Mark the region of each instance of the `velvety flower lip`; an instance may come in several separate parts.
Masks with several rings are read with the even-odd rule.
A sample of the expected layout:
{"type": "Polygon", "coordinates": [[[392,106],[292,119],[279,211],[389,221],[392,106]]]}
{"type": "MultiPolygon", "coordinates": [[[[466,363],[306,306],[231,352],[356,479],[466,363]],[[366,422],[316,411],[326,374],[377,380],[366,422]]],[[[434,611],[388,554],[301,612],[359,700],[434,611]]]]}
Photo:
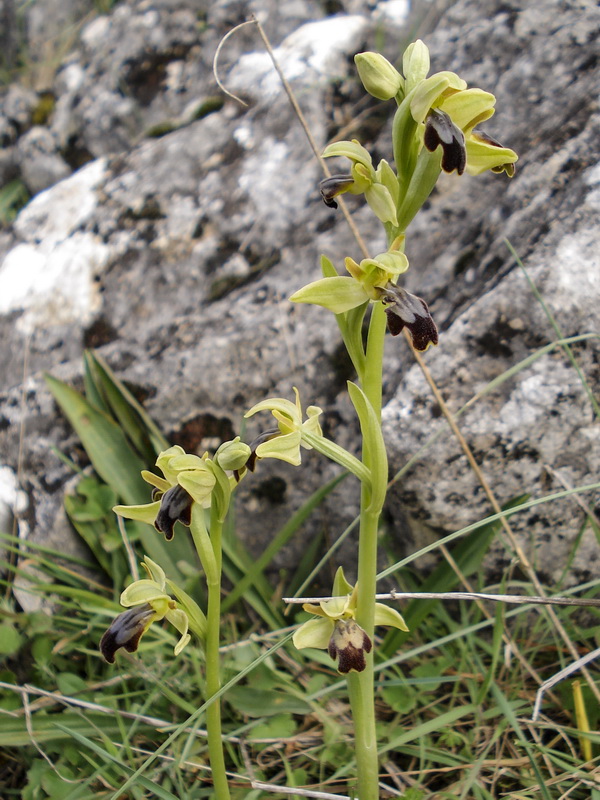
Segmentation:
{"type": "Polygon", "coordinates": [[[183,487],[176,485],[163,494],[160,500],[160,507],[154,523],[156,530],[164,534],[167,541],[170,541],[174,535],[174,525],[178,521],[188,527],[191,525],[191,515],[193,499],[183,487]]]}
{"type": "Polygon", "coordinates": [[[155,614],[154,610],[150,604],[146,603],[139,606],[128,609],[116,617],[102,637],[99,648],[104,659],[110,664],[114,664],[116,651],[122,647],[131,654],[137,650],[141,637],[153,620],[155,614]]]}
{"type": "Polygon", "coordinates": [[[331,658],[338,661],[338,671],[342,674],[346,674],[351,671],[362,672],[366,667],[365,654],[372,651],[372,641],[363,629],[352,619],[341,619],[336,621],[328,646],[328,652],[331,658]]]}
{"type": "Polygon", "coordinates": [[[258,460],[257,449],[260,445],[280,435],[280,431],[279,428],[271,428],[261,433],[251,442],[250,447],[251,454],[246,463],[246,466],[249,471],[254,472],[256,465],[256,461],[258,460]]]}
{"type": "Polygon", "coordinates": [[[423,299],[408,292],[404,289],[393,284],[389,283],[383,293],[381,299],[384,305],[387,317],[388,329],[393,336],[397,335],[406,327],[410,333],[414,348],[419,351],[425,351],[429,346],[438,344],[438,333],[437,328],[426,303],[423,299]]]}
{"type": "Polygon", "coordinates": [[[424,145],[432,153],[438,146],[442,146],[442,168],[445,172],[450,173],[456,170],[458,175],[463,175],[467,161],[467,156],[464,133],[452,120],[449,114],[439,109],[434,108],[429,111],[426,119],[424,137],[424,145]]]}
{"type": "Polygon", "coordinates": [[[354,182],[353,174],[334,174],[320,182],[319,187],[321,196],[325,205],[331,208],[337,209],[338,205],[334,199],[338,195],[348,191],[354,182]]]}

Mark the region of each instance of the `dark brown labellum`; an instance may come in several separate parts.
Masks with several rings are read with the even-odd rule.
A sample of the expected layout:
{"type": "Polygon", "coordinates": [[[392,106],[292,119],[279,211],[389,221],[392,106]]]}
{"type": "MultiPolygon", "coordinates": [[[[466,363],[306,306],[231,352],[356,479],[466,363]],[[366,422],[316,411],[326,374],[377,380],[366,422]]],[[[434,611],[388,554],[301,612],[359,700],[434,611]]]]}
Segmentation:
{"type": "Polygon", "coordinates": [[[431,153],[440,145],[443,152],[441,165],[443,170],[448,173],[456,170],[458,174],[462,175],[466,166],[466,150],[464,134],[454,123],[448,114],[438,109],[431,109],[427,116],[425,124],[424,145],[431,153]]]}
{"type": "Polygon", "coordinates": [[[256,451],[259,445],[281,434],[279,428],[274,428],[263,432],[251,442],[249,446],[251,451],[251,453],[245,465],[250,472],[254,472],[256,466],[256,462],[258,458],[256,451]]]}
{"type": "Polygon", "coordinates": [[[319,185],[321,196],[325,204],[329,207],[336,209],[338,206],[334,199],[338,195],[346,191],[354,182],[354,177],[350,174],[335,174],[321,181],[319,185]]]}
{"type": "Polygon", "coordinates": [[[99,648],[105,660],[109,663],[114,663],[116,651],[122,647],[130,653],[137,651],[141,637],[152,621],[155,612],[148,603],[131,608],[117,616],[102,637],[99,648]]]}
{"type": "Polygon", "coordinates": [[[437,328],[426,303],[423,299],[406,291],[402,288],[388,283],[381,298],[385,308],[387,319],[388,329],[393,336],[398,335],[406,327],[409,332],[415,349],[419,351],[425,351],[430,344],[437,345],[438,341],[438,333],[437,328]]]}
{"type": "Polygon", "coordinates": [[[187,526],[191,524],[191,511],[193,500],[187,491],[178,485],[165,492],[161,499],[161,505],[154,524],[156,530],[164,534],[167,540],[172,540],[174,533],[174,524],[178,521],[187,526]]]}
{"type": "Polygon", "coordinates": [[[331,658],[338,661],[338,671],[343,674],[353,671],[360,672],[366,668],[365,653],[369,653],[372,648],[371,640],[364,630],[352,619],[341,619],[336,621],[333,633],[329,642],[328,651],[331,658]]]}

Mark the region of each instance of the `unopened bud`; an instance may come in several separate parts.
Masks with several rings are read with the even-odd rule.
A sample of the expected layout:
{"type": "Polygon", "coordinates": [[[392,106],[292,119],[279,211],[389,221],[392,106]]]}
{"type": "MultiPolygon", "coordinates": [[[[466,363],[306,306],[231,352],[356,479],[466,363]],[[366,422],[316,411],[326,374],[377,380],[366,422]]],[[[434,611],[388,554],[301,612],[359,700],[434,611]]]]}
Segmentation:
{"type": "Polygon", "coordinates": [[[233,440],[222,444],[216,452],[215,459],[221,468],[225,470],[241,470],[246,464],[251,454],[251,448],[246,444],[240,441],[239,436],[233,440]]]}
{"type": "Polygon", "coordinates": [[[372,52],[358,53],[354,58],[361,81],[367,92],[380,100],[388,100],[396,96],[403,86],[402,76],[388,60],[380,54],[372,52]]]}

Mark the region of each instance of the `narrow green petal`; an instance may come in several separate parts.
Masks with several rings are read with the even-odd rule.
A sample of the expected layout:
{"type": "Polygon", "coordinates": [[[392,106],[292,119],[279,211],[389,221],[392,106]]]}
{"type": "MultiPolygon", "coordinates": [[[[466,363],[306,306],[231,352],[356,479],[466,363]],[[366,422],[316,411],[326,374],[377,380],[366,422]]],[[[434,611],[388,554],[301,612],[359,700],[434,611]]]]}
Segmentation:
{"type": "Polygon", "coordinates": [[[375,616],[374,623],[376,626],[380,625],[397,628],[403,631],[408,631],[409,629],[400,613],[395,609],[380,603],[375,603],[375,616]]]}
{"type": "Polygon", "coordinates": [[[326,308],[336,314],[342,313],[363,304],[368,298],[367,294],[359,283],[350,277],[339,276],[337,277],[325,278],[308,284],[291,296],[290,300],[294,302],[315,304],[326,308]]]}
{"type": "Polygon", "coordinates": [[[171,486],[169,482],[151,472],[147,470],[141,470],[141,476],[144,481],[163,492],[167,491],[171,486]]]}
{"type": "Polygon", "coordinates": [[[146,555],[142,563],[151,580],[158,586],[161,587],[164,593],[166,582],[166,577],[162,568],[146,555]]]}
{"type": "Polygon", "coordinates": [[[169,600],[163,589],[152,580],[142,579],[131,584],[121,593],[120,602],[124,607],[129,607],[145,603],[151,604],[156,612],[155,603],[157,600],[164,599],[169,600]]]}
{"type": "Polygon", "coordinates": [[[334,627],[334,621],[328,618],[319,618],[310,620],[303,624],[293,635],[293,643],[297,649],[311,648],[322,649],[327,649],[334,627]]]}
{"type": "Polygon", "coordinates": [[[153,525],[160,508],[160,500],[149,504],[133,506],[119,505],[113,507],[113,511],[120,516],[126,518],[144,522],[148,524],[153,525]]]}
{"type": "Polygon", "coordinates": [[[256,453],[259,458],[275,458],[297,466],[301,464],[300,448],[301,434],[300,430],[284,435],[275,437],[259,445],[256,449],[256,453]]]}
{"type": "Polygon", "coordinates": [[[320,606],[310,603],[304,603],[302,606],[303,610],[311,614],[322,617],[326,617],[327,616],[320,606]]]}

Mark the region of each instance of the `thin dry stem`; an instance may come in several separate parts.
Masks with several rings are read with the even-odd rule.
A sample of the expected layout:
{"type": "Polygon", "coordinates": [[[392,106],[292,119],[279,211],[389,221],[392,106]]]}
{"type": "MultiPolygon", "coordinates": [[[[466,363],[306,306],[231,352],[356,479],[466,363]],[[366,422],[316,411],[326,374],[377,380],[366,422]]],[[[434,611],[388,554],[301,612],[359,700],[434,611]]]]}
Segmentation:
{"type": "MultiPolygon", "coordinates": [[[[375,596],[376,600],[423,599],[452,600],[487,600],[515,604],[527,604],[550,605],[586,607],[595,607],[600,608],[600,599],[591,598],[555,597],[504,594],[494,594],[470,592],[402,592],[392,591],[388,593],[380,593],[375,596]]],[[[327,601],[335,598],[328,596],[306,597],[282,598],[283,603],[298,604],[308,603],[317,604],[322,601],[327,601]]]]}
{"type": "Polygon", "coordinates": [[[242,105],[246,108],[248,104],[227,89],[219,78],[218,69],[218,61],[222,48],[227,40],[236,32],[243,27],[250,24],[254,24],[254,20],[247,20],[247,21],[240,23],[225,34],[218,44],[213,60],[213,74],[216,82],[219,87],[226,95],[242,105]]]}

